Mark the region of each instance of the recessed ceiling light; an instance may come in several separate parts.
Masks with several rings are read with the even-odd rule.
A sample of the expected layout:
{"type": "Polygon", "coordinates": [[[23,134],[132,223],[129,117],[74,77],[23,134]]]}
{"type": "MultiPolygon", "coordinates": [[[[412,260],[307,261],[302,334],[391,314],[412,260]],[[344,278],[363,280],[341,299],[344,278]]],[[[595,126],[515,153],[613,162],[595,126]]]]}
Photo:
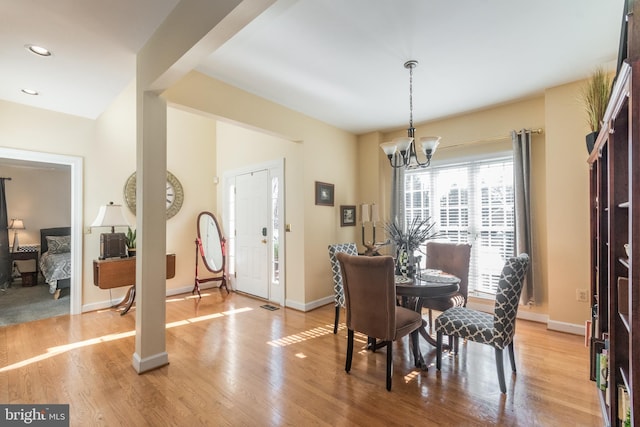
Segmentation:
{"type": "Polygon", "coordinates": [[[39,92],[35,90],[31,89],[24,88],[20,90],[27,95],[31,95],[34,96],[39,95],[39,92]]]}
{"type": "Polygon", "coordinates": [[[52,55],[52,53],[47,49],[43,47],[37,45],[27,44],[29,45],[25,45],[25,48],[31,52],[37,55],[47,57],[52,55]]]}

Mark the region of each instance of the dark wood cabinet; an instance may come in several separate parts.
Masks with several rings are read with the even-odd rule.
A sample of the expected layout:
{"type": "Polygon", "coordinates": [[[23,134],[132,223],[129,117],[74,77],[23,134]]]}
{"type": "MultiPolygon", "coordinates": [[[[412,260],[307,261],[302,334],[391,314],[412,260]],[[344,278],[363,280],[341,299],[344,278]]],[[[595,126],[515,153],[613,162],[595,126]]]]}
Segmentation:
{"type": "MultiPolygon", "coordinates": [[[[10,258],[13,265],[17,261],[23,261],[34,260],[34,266],[33,270],[25,271],[21,271],[22,281],[22,286],[33,286],[37,284],[39,267],[39,252],[36,250],[31,250],[27,251],[20,251],[10,252],[10,258]]],[[[13,276],[11,279],[13,283],[13,276]]]]}
{"type": "Polygon", "coordinates": [[[640,421],[640,257],[633,255],[633,248],[640,255],[640,104],[640,61],[630,61],[622,66],[616,78],[611,97],[595,147],[589,158],[590,171],[591,247],[591,291],[593,310],[591,345],[592,361],[591,379],[597,381],[602,372],[608,372],[605,390],[598,388],[605,425],[617,425],[621,423],[619,411],[626,399],[618,390],[619,386],[626,388],[632,417],[631,425],[637,425],[640,421]],[[598,366],[602,352],[607,353],[606,366],[598,366]],[[626,243],[630,248],[628,257],[626,243]]]}

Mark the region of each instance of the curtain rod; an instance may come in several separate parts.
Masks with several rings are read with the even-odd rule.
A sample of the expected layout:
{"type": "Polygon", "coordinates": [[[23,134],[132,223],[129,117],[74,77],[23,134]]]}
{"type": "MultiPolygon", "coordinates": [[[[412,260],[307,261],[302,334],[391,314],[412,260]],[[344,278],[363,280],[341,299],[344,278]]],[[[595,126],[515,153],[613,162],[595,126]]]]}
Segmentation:
{"type": "Polygon", "coordinates": [[[0,179],[7,180],[12,180],[12,178],[10,177],[0,177],[0,179]]]}
{"type": "MultiPolygon", "coordinates": [[[[481,144],[497,142],[511,139],[511,134],[503,136],[491,137],[477,140],[469,141],[457,144],[442,147],[440,150],[445,150],[455,148],[472,144],[481,144]]],[[[538,128],[536,129],[525,129],[517,132],[518,135],[520,135],[524,132],[528,132],[538,134],[543,134],[543,128],[538,128]]]]}

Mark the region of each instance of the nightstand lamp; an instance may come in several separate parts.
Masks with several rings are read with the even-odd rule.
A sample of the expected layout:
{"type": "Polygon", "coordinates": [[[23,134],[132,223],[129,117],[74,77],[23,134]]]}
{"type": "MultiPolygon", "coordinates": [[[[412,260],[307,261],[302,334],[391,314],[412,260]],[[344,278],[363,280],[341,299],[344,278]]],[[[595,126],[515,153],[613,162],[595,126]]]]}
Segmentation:
{"type": "Polygon", "coordinates": [[[18,219],[12,219],[9,227],[7,228],[14,230],[14,236],[12,250],[13,252],[17,252],[19,248],[18,231],[16,230],[24,230],[25,228],[23,221],[24,220],[18,219]]]}
{"type": "Polygon", "coordinates": [[[127,256],[126,241],[125,233],[115,233],[115,227],[128,227],[129,224],[124,215],[122,209],[122,205],[116,205],[111,202],[107,205],[101,206],[97,216],[90,227],[111,227],[111,233],[102,233],[100,236],[100,259],[113,258],[122,258],[127,256]]]}

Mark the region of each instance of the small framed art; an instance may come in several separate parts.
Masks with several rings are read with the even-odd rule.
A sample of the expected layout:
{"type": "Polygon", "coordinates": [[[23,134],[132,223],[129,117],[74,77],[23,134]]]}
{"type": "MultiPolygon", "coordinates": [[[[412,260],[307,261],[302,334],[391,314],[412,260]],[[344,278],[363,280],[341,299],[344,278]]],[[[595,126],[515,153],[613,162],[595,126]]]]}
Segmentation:
{"type": "Polygon", "coordinates": [[[356,205],[340,205],[340,221],[342,227],[347,226],[356,226],[356,205]]]}
{"type": "Polygon", "coordinates": [[[335,185],[316,181],[315,184],[315,205],[334,206],[334,186],[335,185]]]}

